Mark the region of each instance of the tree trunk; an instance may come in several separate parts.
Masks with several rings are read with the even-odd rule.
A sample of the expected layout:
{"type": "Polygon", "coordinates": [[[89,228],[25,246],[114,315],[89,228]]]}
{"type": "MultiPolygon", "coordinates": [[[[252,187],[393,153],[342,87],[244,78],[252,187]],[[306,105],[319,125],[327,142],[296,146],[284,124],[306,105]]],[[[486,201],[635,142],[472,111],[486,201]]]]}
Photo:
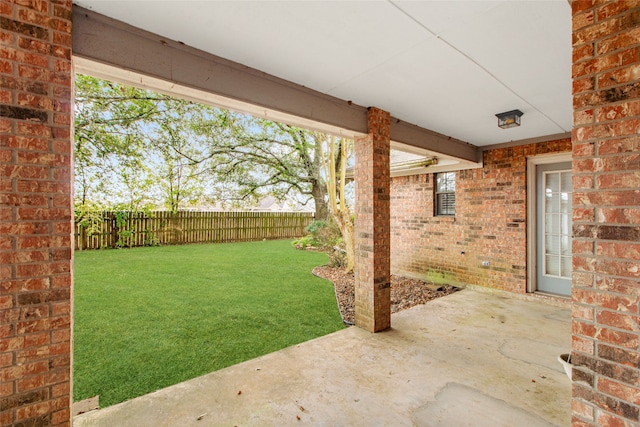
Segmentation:
{"type": "Polygon", "coordinates": [[[323,185],[314,180],[312,187],[312,195],[314,200],[315,206],[315,220],[327,220],[329,215],[328,205],[326,199],[326,191],[323,185]]]}
{"type": "Polygon", "coordinates": [[[349,272],[353,271],[355,263],[355,253],[353,229],[353,224],[350,217],[351,216],[349,210],[342,210],[338,213],[332,215],[342,234],[345,247],[346,263],[345,270],[349,272]]]}
{"type": "Polygon", "coordinates": [[[353,228],[353,223],[351,219],[351,213],[345,198],[345,182],[346,162],[348,157],[349,145],[346,141],[341,140],[337,143],[334,137],[329,137],[328,141],[328,155],[326,159],[325,165],[327,172],[327,191],[329,198],[330,211],[341,232],[344,242],[345,247],[347,264],[345,268],[346,272],[350,272],[354,269],[355,261],[355,254],[353,228]],[[339,162],[334,160],[339,158],[339,162]]]}

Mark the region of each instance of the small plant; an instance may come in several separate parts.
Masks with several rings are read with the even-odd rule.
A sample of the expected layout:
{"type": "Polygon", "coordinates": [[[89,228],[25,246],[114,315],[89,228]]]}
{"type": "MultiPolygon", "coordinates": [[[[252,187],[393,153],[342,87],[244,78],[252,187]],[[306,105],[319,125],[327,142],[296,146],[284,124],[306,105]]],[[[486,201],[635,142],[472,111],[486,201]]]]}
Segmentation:
{"type": "Polygon", "coordinates": [[[306,231],[310,233],[292,242],[295,248],[303,250],[314,250],[323,251],[327,253],[329,257],[329,265],[335,267],[342,267],[346,266],[346,252],[344,249],[344,243],[341,232],[337,226],[333,221],[316,220],[306,227],[306,231]]]}
{"type": "Polygon", "coordinates": [[[315,220],[306,227],[306,231],[312,235],[316,235],[320,232],[319,231],[326,227],[327,227],[327,221],[323,220],[315,220]]]}
{"type": "Polygon", "coordinates": [[[75,203],[74,210],[75,220],[85,231],[88,236],[99,234],[102,232],[102,225],[104,221],[104,215],[101,207],[97,205],[89,204],[75,203]]]}
{"type": "MultiPolygon", "coordinates": [[[[116,241],[110,244],[115,248],[132,247],[133,243],[132,238],[139,232],[135,221],[131,221],[131,218],[141,215],[148,218],[150,214],[150,208],[144,208],[132,209],[126,205],[105,206],[95,203],[84,203],[76,202],[74,208],[74,215],[75,221],[85,232],[86,236],[106,234],[104,224],[106,220],[113,225],[113,233],[115,233],[116,241]]],[[[145,246],[159,246],[159,239],[152,233],[147,230],[143,230],[145,246]]]]}
{"type": "Polygon", "coordinates": [[[293,242],[294,247],[298,249],[315,249],[322,250],[325,244],[324,239],[325,230],[328,226],[327,221],[321,220],[315,220],[305,228],[308,234],[300,238],[293,242]]]}
{"type": "Polygon", "coordinates": [[[131,247],[132,247],[132,243],[131,245],[130,239],[133,235],[133,232],[130,230],[119,230],[117,236],[118,234],[118,239],[116,243],[116,248],[131,247]]]}
{"type": "Polygon", "coordinates": [[[115,221],[115,229],[117,233],[117,241],[115,244],[115,248],[132,247],[133,245],[132,238],[138,233],[142,232],[144,235],[145,246],[157,246],[159,243],[158,239],[154,236],[149,236],[146,230],[142,231],[136,226],[137,222],[131,220],[140,215],[145,217],[149,217],[151,211],[149,207],[136,208],[132,209],[127,204],[113,207],[111,212],[115,221]]]}
{"type": "Polygon", "coordinates": [[[116,248],[129,247],[131,246],[128,242],[129,238],[133,235],[132,231],[125,228],[128,219],[131,214],[130,211],[120,210],[113,211],[117,233],[118,238],[116,244],[115,243],[116,248]]]}
{"type": "Polygon", "coordinates": [[[334,246],[331,250],[327,251],[329,258],[328,265],[332,267],[339,268],[345,268],[347,265],[346,251],[342,248],[338,246],[334,246]]]}
{"type": "Polygon", "coordinates": [[[149,230],[145,229],[144,232],[144,245],[147,246],[160,246],[160,241],[158,237],[157,237],[155,233],[149,230]]]}
{"type": "Polygon", "coordinates": [[[323,230],[327,228],[327,222],[323,220],[315,220],[305,228],[308,234],[294,241],[293,244],[297,249],[310,249],[323,250],[324,248],[325,242],[323,242],[323,237],[324,233],[323,230]]]}
{"type": "Polygon", "coordinates": [[[293,241],[293,246],[297,249],[303,250],[306,249],[315,248],[317,243],[314,238],[310,235],[307,235],[293,241]]]}

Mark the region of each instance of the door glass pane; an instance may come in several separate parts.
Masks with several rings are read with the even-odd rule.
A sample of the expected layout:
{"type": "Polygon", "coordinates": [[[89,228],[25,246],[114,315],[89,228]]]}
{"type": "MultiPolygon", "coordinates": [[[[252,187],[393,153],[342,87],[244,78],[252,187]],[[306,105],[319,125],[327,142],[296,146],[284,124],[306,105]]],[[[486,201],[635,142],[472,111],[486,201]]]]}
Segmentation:
{"type": "Polygon", "coordinates": [[[566,171],[568,172],[562,172],[561,175],[561,191],[571,193],[572,191],[572,176],[571,172],[566,171]]]}
{"type": "Polygon", "coordinates": [[[550,275],[556,276],[560,276],[561,271],[560,270],[560,260],[558,256],[550,255],[546,255],[545,260],[545,274],[550,275]]]}
{"type": "Polygon", "coordinates": [[[547,193],[546,196],[545,211],[548,213],[560,213],[560,199],[559,194],[561,193],[547,193]]]}
{"type": "Polygon", "coordinates": [[[563,215],[558,215],[557,217],[561,224],[559,233],[561,233],[567,235],[571,235],[571,225],[572,227],[571,218],[571,214],[561,214],[563,215]]]}
{"type": "Polygon", "coordinates": [[[559,255],[560,253],[560,236],[554,235],[547,235],[545,239],[545,253],[548,254],[552,254],[559,255]]]}
{"type": "Polygon", "coordinates": [[[546,194],[553,193],[558,193],[560,190],[560,172],[546,172],[545,192],[546,194]]]}
{"type": "Polygon", "coordinates": [[[563,255],[571,255],[572,253],[572,242],[570,236],[566,235],[562,235],[561,238],[561,251],[563,255]]]}
{"type": "Polygon", "coordinates": [[[572,278],[572,257],[570,256],[564,256],[566,257],[562,257],[562,272],[561,276],[568,278],[572,278]]]}
{"type": "Polygon", "coordinates": [[[565,213],[571,213],[571,201],[567,198],[569,198],[570,193],[560,193],[560,212],[565,213]]]}
{"type": "Polygon", "coordinates": [[[560,234],[561,230],[561,219],[559,215],[551,214],[546,214],[545,217],[546,218],[545,231],[546,233],[555,234],[560,234]]]}

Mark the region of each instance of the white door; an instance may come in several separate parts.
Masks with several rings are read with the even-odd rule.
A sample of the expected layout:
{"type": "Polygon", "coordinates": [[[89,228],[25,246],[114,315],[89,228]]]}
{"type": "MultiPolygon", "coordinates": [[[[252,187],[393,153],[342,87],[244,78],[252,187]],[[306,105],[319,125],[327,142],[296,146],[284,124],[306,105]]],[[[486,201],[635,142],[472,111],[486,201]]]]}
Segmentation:
{"type": "Polygon", "coordinates": [[[537,256],[537,291],[567,296],[571,295],[572,257],[572,185],[571,162],[564,162],[552,164],[538,165],[536,170],[537,188],[537,246],[536,250],[537,256]]]}

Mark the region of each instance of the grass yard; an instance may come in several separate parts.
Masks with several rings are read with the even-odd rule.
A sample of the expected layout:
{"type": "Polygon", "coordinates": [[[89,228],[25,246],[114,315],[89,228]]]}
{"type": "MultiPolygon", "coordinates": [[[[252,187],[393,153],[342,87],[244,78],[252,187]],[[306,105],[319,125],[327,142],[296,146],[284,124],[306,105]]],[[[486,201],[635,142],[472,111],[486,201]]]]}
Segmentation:
{"type": "Polygon", "coordinates": [[[325,254],[293,250],[290,241],[263,241],[259,242],[161,247],[75,252],[74,329],[74,400],[78,401],[96,395],[100,395],[100,406],[105,407],[176,383],[339,330],[343,328],[331,282],[311,276],[311,268],[327,262],[325,254]]]}

